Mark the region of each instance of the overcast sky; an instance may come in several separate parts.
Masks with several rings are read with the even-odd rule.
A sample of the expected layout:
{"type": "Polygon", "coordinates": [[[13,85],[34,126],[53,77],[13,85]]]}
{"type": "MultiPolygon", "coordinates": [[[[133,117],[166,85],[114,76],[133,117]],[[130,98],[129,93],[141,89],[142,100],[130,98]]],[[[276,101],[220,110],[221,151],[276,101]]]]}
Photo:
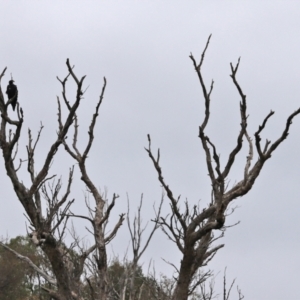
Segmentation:
{"type": "MultiPolygon", "coordinates": [[[[262,137],[273,141],[282,133],[287,116],[300,107],[300,28],[300,1],[73,1],[0,1],[0,68],[9,67],[2,82],[2,89],[6,89],[11,72],[19,90],[19,102],[26,115],[19,155],[24,159],[28,126],[36,137],[41,121],[45,127],[38,149],[37,166],[41,166],[49,146],[55,138],[57,125],[57,109],[56,96],[61,94],[61,87],[55,76],[62,78],[67,74],[65,62],[68,57],[78,76],[87,75],[85,86],[89,86],[79,112],[80,132],[80,145],[84,148],[88,126],[106,75],[108,84],[96,129],[95,140],[87,165],[91,177],[100,189],[107,188],[109,199],[114,192],[120,195],[114,213],[114,222],[120,213],[126,212],[126,192],[129,196],[132,214],[139,201],[140,195],[144,193],[144,222],[153,217],[152,204],[160,202],[161,190],[154,168],[144,149],[147,144],[147,134],[151,133],[153,149],[161,148],[161,163],[165,178],[175,194],[187,199],[191,205],[199,202],[204,207],[210,198],[210,183],[208,179],[204,155],[197,132],[204,115],[204,103],[196,74],[188,56],[191,51],[198,60],[210,33],[212,37],[202,70],[206,83],[215,80],[208,133],[218,148],[223,164],[230,150],[234,147],[239,128],[239,98],[229,76],[231,62],[235,63],[241,57],[238,79],[248,100],[249,131],[252,135],[271,109],[276,111],[262,137]]],[[[300,122],[299,117],[294,121],[287,140],[278,149],[267,163],[250,193],[233,204],[239,207],[233,215],[227,218],[227,226],[241,220],[240,225],[228,229],[224,238],[225,248],[221,249],[211,263],[211,268],[222,273],[227,265],[228,280],[235,278],[246,299],[272,300],[287,299],[300,299],[299,279],[300,265],[300,226],[298,221],[300,210],[300,142],[300,122]]],[[[0,212],[0,235],[13,237],[26,232],[23,210],[15,195],[2,163],[0,170],[1,207],[0,212]]],[[[179,266],[180,256],[175,246],[158,232],[142,260],[146,264],[153,257],[157,270],[171,275],[171,268],[162,261],[161,256],[179,266]]],[[[52,174],[65,175],[73,162],[61,148],[54,162],[52,174]]],[[[73,196],[77,200],[72,211],[84,213],[84,188],[77,169],[73,196]]],[[[129,239],[124,225],[113,244],[113,250],[121,256],[125,252],[129,239]]],[[[247,153],[245,148],[230,175],[230,185],[241,178],[247,153]]],[[[84,229],[85,224],[78,224],[78,233],[82,236],[88,235],[84,229]]],[[[25,184],[30,180],[24,168],[20,175],[25,184]]],[[[222,292],[221,274],[218,274],[216,290],[222,292]]],[[[74,84],[69,80],[70,101],[74,93],[74,84]]],[[[163,212],[168,213],[167,198],[163,212]]]]}

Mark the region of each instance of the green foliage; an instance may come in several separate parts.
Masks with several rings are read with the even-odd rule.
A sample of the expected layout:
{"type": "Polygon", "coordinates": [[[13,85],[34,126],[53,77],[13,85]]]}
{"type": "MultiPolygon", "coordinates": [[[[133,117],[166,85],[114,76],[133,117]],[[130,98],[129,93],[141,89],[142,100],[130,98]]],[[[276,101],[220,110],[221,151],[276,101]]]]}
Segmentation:
{"type": "MultiPolygon", "coordinates": [[[[12,253],[0,246],[0,299],[7,300],[15,299],[13,300],[35,299],[35,297],[38,293],[40,280],[35,271],[26,263],[20,260],[12,253]]],[[[43,261],[42,255],[28,237],[18,236],[5,243],[6,245],[20,254],[29,258],[39,267],[43,261]]],[[[39,298],[43,300],[48,298],[39,298]]]]}
{"type": "Polygon", "coordinates": [[[144,276],[141,266],[137,266],[135,272],[132,268],[131,263],[127,262],[122,263],[118,259],[114,259],[111,263],[109,267],[108,271],[111,293],[111,299],[115,300],[120,299],[120,295],[125,291],[125,300],[150,299],[157,299],[166,300],[170,298],[167,292],[168,291],[163,288],[164,284],[162,282],[158,282],[152,275],[144,276]]]}

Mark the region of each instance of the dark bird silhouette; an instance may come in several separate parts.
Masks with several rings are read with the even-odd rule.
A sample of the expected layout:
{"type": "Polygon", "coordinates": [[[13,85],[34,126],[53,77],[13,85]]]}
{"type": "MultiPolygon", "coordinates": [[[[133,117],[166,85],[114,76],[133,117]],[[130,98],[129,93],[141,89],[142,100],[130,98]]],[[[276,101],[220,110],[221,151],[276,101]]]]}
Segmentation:
{"type": "Polygon", "coordinates": [[[18,95],[18,91],[17,87],[14,83],[13,84],[14,80],[10,80],[8,85],[7,88],[6,93],[8,96],[8,100],[9,100],[13,98],[12,102],[11,103],[13,109],[14,111],[16,106],[18,95]]]}

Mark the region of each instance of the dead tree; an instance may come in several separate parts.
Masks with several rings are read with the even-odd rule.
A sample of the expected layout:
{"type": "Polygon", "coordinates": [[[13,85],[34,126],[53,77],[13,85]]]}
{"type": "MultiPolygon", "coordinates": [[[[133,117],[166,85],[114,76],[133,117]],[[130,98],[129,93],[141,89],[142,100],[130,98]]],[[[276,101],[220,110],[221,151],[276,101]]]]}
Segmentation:
{"type": "MultiPolygon", "coordinates": [[[[143,227],[142,226],[141,210],[143,203],[143,194],[141,197],[140,203],[138,207],[137,212],[131,225],[130,216],[129,212],[130,208],[129,199],[128,200],[127,223],[130,234],[132,251],[133,258],[129,265],[128,275],[129,283],[128,287],[125,286],[124,290],[129,289],[129,300],[140,299],[140,297],[136,297],[135,294],[141,295],[142,291],[142,286],[138,292],[135,286],[135,278],[138,266],[138,263],[141,257],[147,248],[155,232],[159,227],[157,220],[159,219],[163,202],[163,194],[160,204],[156,213],[156,218],[154,221],[154,225],[144,244],[142,244],[142,238],[146,228],[147,224],[143,227]]],[[[125,299],[124,292],[120,299],[125,299]]]]}
{"type": "Polygon", "coordinates": [[[163,195],[157,211],[153,206],[156,217],[153,223],[153,226],[147,237],[146,230],[149,224],[143,225],[142,215],[143,197],[143,193],[141,196],[140,202],[137,208],[137,212],[134,216],[133,222],[130,218],[130,202],[128,196],[127,197],[128,208],[127,213],[127,225],[130,239],[129,244],[131,244],[131,251],[130,260],[128,257],[128,251],[126,251],[121,262],[118,257],[114,257],[110,264],[109,269],[108,276],[109,295],[108,299],[131,300],[139,300],[144,298],[147,291],[154,289],[155,280],[153,280],[149,286],[149,278],[144,276],[142,270],[140,262],[142,256],[148,247],[156,231],[159,227],[156,218],[160,216],[163,200],[163,195]]]}
{"type": "MultiPolygon", "coordinates": [[[[92,255],[97,264],[97,288],[92,299],[107,299],[107,287],[106,272],[107,268],[106,245],[113,239],[124,220],[124,214],[120,215],[119,220],[111,232],[106,236],[104,230],[115,202],[118,196],[114,194],[111,203],[106,207],[107,201],[102,196],[88,175],[85,164],[89,152],[93,143],[95,126],[99,108],[102,102],[106,85],[105,77],[101,94],[89,128],[89,141],[82,154],[77,148],[77,119],[76,112],[83,98],[84,92],[83,88],[84,76],[79,80],[76,76],[68,60],[66,61],[68,74],[64,80],[60,80],[63,90],[63,99],[68,109],[68,114],[65,120],[62,120],[60,97],[57,98],[58,106],[58,125],[57,136],[47,153],[43,164],[38,171],[35,162],[35,151],[43,128],[42,124],[34,143],[30,129],[28,133],[27,158],[27,169],[32,183],[28,187],[19,179],[18,172],[24,161],[22,159],[17,166],[15,161],[24,118],[23,111],[17,102],[17,120],[11,119],[6,110],[11,101],[5,102],[2,91],[0,86],[0,108],[1,114],[0,145],[7,174],[11,181],[15,192],[25,210],[30,226],[30,235],[33,242],[42,249],[51,264],[52,275],[46,274],[36,266],[35,270],[54,288],[44,288],[53,299],[64,300],[82,299],[81,292],[82,283],[81,279],[86,259],[92,255]],[[49,176],[50,166],[61,144],[77,162],[81,173],[81,178],[92,195],[95,201],[95,210],[89,209],[89,216],[75,215],[69,210],[74,200],[69,200],[73,176],[74,167],[70,169],[68,183],[65,193],[60,197],[61,181],[57,181],[51,185],[47,184],[57,175],[49,176]],[[72,252],[73,248],[69,248],[64,244],[63,239],[68,220],[73,217],[78,217],[89,221],[92,226],[92,233],[94,237],[94,245],[75,254],[72,252]],[[73,79],[77,87],[76,98],[73,104],[68,101],[66,93],[66,83],[69,76],[73,79]],[[73,123],[75,128],[72,147],[67,144],[66,140],[67,134],[73,123]],[[46,201],[47,210],[43,209],[43,197],[46,201]]],[[[6,67],[0,76],[0,82],[5,73],[6,67]]]]}
{"type": "Polygon", "coordinates": [[[204,82],[201,69],[206,51],[210,41],[209,37],[199,63],[198,64],[191,53],[190,57],[199,80],[203,95],[205,104],[204,120],[199,128],[199,136],[205,155],[207,168],[212,187],[212,196],[211,201],[208,206],[200,210],[196,206],[192,208],[186,201],[183,211],[180,207],[179,202],[180,197],[176,198],[163,176],[162,169],[160,165],[160,153],[159,148],[156,158],[153,154],[151,147],[151,139],[149,134],[148,137],[149,145],[146,149],[158,175],[158,180],[165,190],[170,202],[171,210],[170,218],[165,218],[161,217],[159,223],[164,231],[171,240],[175,243],[182,254],[182,258],[178,272],[177,282],[172,299],[175,300],[186,300],[190,294],[199,282],[193,282],[196,272],[208,263],[216,253],[225,244],[213,245],[215,231],[224,229],[226,217],[226,210],[232,201],[248,193],[258,177],[265,163],[280,144],[287,138],[290,126],[294,117],[300,113],[300,108],[291,114],[287,119],[285,127],[278,139],[274,142],[267,140],[264,146],[261,145],[261,133],[265,127],[267,122],[274,113],[272,110],[265,118],[254,135],[254,144],[247,131],[247,108],[246,95],[244,94],[236,76],[240,63],[240,58],[235,66],[230,63],[231,71],[231,78],[241,99],[240,104],[240,114],[241,120],[240,129],[237,139],[237,143],[229,155],[224,168],[221,168],[220,159],[215,145],[205,131],[210,115],[210,99],[214,84],[213,80],[209,89],[204,82]],[[234,163],[236,157],[242,148],[244,139],[246,139],[249,149],[249,153],[246,159],[243,178],[231,188],[226,188],[226,182],[229,173],[234,163]],[[254,146],[258,154],[256,159],[254,159],[254,146]]]}

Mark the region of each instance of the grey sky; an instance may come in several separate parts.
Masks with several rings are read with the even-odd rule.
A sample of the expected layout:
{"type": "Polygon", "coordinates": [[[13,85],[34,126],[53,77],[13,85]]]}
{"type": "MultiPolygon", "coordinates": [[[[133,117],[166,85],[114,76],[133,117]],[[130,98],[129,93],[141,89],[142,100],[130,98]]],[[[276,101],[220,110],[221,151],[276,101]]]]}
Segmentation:
{"type": "MultiPolygon", "coordinates": [[[[89,122],[102,87],[104,75],[108,81],[107,89],[97,125],[96,138],[88,163],[89,173],[100,189],[107,187],[109,198],[114,192],[120,195],[114,214],[116,219],[120,213],[126,211],[126,193],[129,194],[132,213],[139,202],[140,193],[144,193],[145,207],[145,222],[153,216],[152,205],[160,201],[161,191],[154,169],[143,148],[147,143],[146,134],[151,133],[152,147],[161,149],[161,162],[166,180],[175,193],[193,204],[200,200],[203,205],[209,201],[210,186],[205,165],[205,159],[197,133],[204,111],[204,103],[197,78],[189,57],[191,51],[198,60],[209,35],[213,33],[203,70],[207,85],[214,78],[215,84],[208,131],[224,161],[234,145],[239,128],[239,98],[229,76],[231,63],[242,57],[238,77],[248,101],[249,131],[252,135],[271,108],[275,112],[263,136],[274,141],[283,130],[287,116],[299,107],[300,80],[300,1],[52,1],[10,1],[0,0],[0,68],[9,67],[1,87],[5,89],[11,72],[19,89],[19,101],[25,113],[25,121],[20,156],[25,157],[26,130],[29,126],[35,135],[42,120],[45,127],[38,149],[37,164],[42,164],[47,148],[55,137],[57,124],[57,112],[56,95],[60,95],[60,85],[55,76],[62,78],[67,74],[65,60],[69,58],[78,76],[87,75],[85,83],[88,88],[79,114],[82,148],[89,122]]],[[[227,266],[229,278],[235,278],[247,299],[300,299],[300,291],[298,287],[300,264],[300,227],[297,219],[300,209],[299,196],[300,162],[299,149],[300,121],[298,117],[294,122],[287,140],[279,148],[268,162],[250,194],[236,201],[239,208],[227,220],[228,226],[241,219],[241,224],[228,230],[224,239],[225,248],[219,251],[211,264],[216,273],[227,266]]],[[[0,235],[13,236],[26,233],[22,207],[18,202],[2,165],[0,169],[1,185],[0,235]]],[[[159,232],[144,257],[145,265],[152,256],[158,270],[171,274],[170,268],[159,258],[163,257],[178,265],[181,257],[175,247],[159,232]]],[[[66,174],[73,162],[61,149],[53,165],[53,173],[66,174]]],[[[73,195],[77,199],[73,211],[83,211],[84,188],[76,171],[76,184],[73,195]]],[[[128,244],[125,226],[114,242],[114,251],[122,255],[128,244]]],[[[246,149],[242,153],[231,176],[230,184],[241,178],[247,153],[246,149]]],[[[77,231],[82,235],[87,235],[80,223],[77,231]]],[[[216,288],[221,291],[221,273],[216,288]]],[[[70,82],[70,97],[75,93],[70,82]]],[[[30,179],[24,171],[24,183],[30,179]]],[[[168,210],[167,198],[164,211],[168,210]]]]}

